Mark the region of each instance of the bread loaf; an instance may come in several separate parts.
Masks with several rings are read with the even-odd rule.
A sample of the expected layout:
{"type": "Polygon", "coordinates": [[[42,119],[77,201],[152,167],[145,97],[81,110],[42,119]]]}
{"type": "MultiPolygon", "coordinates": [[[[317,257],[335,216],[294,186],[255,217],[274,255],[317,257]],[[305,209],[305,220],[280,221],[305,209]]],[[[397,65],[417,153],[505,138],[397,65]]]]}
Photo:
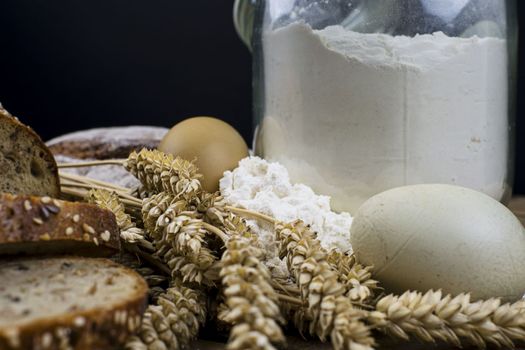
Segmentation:
{"type": "Polygon", "coordinates": [[[109,211],[87,203],[66,202],[45,197],[16,196],[3,193],[0,197],[0,255],[12,255],[21,254],[30,255],[63,253],[77,255],[100,256],[109,256],[119,250],[120,246],[119,231],[114,214],[109,211]]]}
{"type": "Polygon", "coordinates": [[[0,192],[4,192],[16,194],[26,194],[43,196],[47,195],[57,197],[60,192],[59,180],[56,163],[50,151],[34,131],[20,122],[0,106],[0,167],[1,171],[0,182],[0,192]]]}
{"type": "Polygon", "coordinates": [[[157,148],[168,129],[160,127],[140,126],[130,126],[126,127],[118,127],[100,128],[80,131],[64,135],[48,141],[47,143],[54,155],[59,155],[66,156],[78,159],[107,159],[126,158],[132,151],[144,148],[152,149],[157,148]]]}
{"type": "Polygon", "coordinates": [[[132,270],[105,259],[70,257],[56,257],[52,258],[23,259],[12,261],[0,261],[0,346],[1,350],[62,350],[66,349],[83,350],[99,350],[114,349],[123,343],[127,337],[136,331],[140,325],[142,315],[145,309],[148,289],[144,279],[132,270]]]}

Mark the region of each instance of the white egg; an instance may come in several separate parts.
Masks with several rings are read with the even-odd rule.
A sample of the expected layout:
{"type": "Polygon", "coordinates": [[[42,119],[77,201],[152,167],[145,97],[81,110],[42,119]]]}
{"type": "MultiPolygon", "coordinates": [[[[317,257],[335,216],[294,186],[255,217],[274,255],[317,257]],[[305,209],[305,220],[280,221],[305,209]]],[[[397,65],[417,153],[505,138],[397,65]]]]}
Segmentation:
{"type": "Polygon", "coordinates": [[[445,293],[457,294],[469,291],[474,299],[486,299],[492,297],[500,297],[506,301],[514,301],[522,297],[525,291],[525,230],[514,214],[503,205],[486,195],[469,189],[447,185],[417,185],[398,188],[384,192],[365,202],[355,215],[351,230],[351,242],[358,259],[364,264],[374,266],[375,276],[389,292],[401,293],[407,290],[426,291],[430,289],[442,289],[445,293]]]}

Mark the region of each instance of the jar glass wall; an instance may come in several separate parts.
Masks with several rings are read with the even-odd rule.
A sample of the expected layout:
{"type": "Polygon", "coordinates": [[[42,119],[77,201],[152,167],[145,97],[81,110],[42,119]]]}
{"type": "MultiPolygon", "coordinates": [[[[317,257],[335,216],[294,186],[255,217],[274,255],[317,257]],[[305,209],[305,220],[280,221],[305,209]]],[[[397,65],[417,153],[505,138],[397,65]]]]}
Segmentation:
{"type": "Polygon", "coordinates": [[[288,168],[293,181],[307,184],[320,193],[332,196],[334,209],[353,213],[367,198],[390,188],[418,183],[444,183],[465,186],[485,193],[503,202],[511,195],[513,148],[513,106],[516,48],[515,33],[517,29],[514,2],[498,0],[399,0],[384,1],[364,0],[267,0],[256,2],[254,34],[253,38],[256,132],[255,153],[267,159],[278,161],[288,168]]]}

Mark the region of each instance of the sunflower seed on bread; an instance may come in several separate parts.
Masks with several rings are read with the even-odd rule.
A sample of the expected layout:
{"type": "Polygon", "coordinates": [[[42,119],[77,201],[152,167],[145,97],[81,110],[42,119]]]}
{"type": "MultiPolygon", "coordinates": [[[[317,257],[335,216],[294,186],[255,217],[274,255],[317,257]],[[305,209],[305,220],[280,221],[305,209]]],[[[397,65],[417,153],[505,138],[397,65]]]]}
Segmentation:
{"type": "Polygon", "coordinates": [[[62,350],[66,349],[83,350],[99,350],[114,349],[123,343],[127,337],[137,331],[146,305],[148,288],[144,279],[134,271],[106,259],[71,257],[43,257],[0,261],[0,346],[1,350],[62,350]]]}
{"type": "Polygon", "coordinates": [[[0,106],[0,167],[1,171],[0,182],[0,192],[4,192],[17,194],[21,194],[58,196],[60,192],[59,178],[57,169],[57,165],[51,152],[36,133],[30,128],[20,122],[0,106]]]}
{"type": "Polygon", "coordinates": [[[87,203],[68,202],[45,197],[18,196],[7,194],[0,194],[0,255],[19,255],[64,254],[95,256],[110,256],[120,249],[119,229],[114,214],[109,211],[87,203]]]}

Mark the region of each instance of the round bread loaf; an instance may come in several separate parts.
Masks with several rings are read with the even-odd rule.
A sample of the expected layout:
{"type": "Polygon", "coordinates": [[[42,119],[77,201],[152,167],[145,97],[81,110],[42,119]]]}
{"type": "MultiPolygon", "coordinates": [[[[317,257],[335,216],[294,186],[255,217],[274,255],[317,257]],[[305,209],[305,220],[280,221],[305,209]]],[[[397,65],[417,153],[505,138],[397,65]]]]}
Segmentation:
{"type": "MultiPolygon", "coordinates": [[[[98,160],[121,158],[127,158],[132,151],[144,148],[153,149],[157,148],[168,129],[160,127],[142,126],[130,126],[126,127],[114,127],[93,129],[75,132],[58,137],[47,142],[58,163],[76,163],[85,160],[100,159],[98,160]]],[[[128,188],[133,188],[139,185],[138,181],[121,166],[113,165],[105,165],[103,166],[74,168],[62,170],[65,172],[111,183],[128,188]]]]}
{"type": "Polygon", "coordinates": [[[126,158],[132,151],[144,148],[153,149],[157,148],[161,140],[168,131],[168,129],[160,127],[144,126],[128,126],[124,127],[117,127],[99,128],[80,131],[64,135],[50,140],[46,143],[54,155],[60,155],[80,159],[105,159],[126,158]]]}

